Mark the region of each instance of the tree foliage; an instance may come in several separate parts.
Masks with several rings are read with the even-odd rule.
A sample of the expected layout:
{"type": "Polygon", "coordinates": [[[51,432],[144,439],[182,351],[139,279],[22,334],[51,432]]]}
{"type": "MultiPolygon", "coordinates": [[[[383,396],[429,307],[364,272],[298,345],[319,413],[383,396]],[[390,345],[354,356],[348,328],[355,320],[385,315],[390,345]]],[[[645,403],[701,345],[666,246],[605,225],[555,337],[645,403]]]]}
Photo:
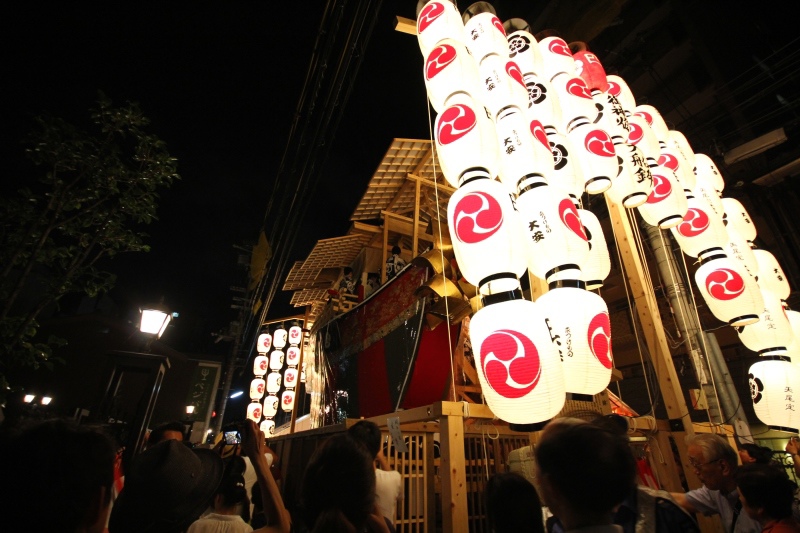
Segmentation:
{"type": "Polygon", "coordinates": [[[176,159],[170,156],[163,141],[145,130],[149,123],[137,104],[130,103],[116,108],[101,94],[96,106],[90,110],[90,129],[85,131],[58,118],[47,116],[36,117],[34,131],[27,140],[26,155],[37,168],[37,179],[7,198],[0,198],[0,348],[0,387],[11,369],[17,366],[50,366],[56,339],[39,339],[37,317],[66,294],[78,292],[93,296],[112,287],[116,276],[98,268],[98,260],[125,252],[149,251],[141,226],[155,220],[160,188],[170,187],[178,177],[176,159]]]}

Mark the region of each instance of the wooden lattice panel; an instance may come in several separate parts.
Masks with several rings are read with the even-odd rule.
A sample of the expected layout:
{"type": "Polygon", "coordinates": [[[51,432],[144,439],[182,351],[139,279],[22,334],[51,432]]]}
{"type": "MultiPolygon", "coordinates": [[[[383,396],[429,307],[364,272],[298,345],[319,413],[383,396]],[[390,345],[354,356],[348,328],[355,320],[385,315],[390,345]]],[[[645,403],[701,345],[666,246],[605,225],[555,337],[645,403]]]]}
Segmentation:
{"type": "Polygon", "coordinates": [[[319,240],[307,258],[299,266],[296,262],[288,275],[282,290],[295,290],[311,288],[329,288],[332,284],[332,280],[319,280],[319,275],[324,269],[333,268],[339,268],[349,265],[361,250],[369,241],[370,237],[363,234],[358,233],[339,237],[319,240]]]}
{"type": "Polygon", "coordinates": [[[328,289],[302,289],[304,290],[295,291],[291,299],[290,303],[296,307],[299,307],[308,305],[312,305],[318,302],[324,303],[329,296],[328,289]]]}

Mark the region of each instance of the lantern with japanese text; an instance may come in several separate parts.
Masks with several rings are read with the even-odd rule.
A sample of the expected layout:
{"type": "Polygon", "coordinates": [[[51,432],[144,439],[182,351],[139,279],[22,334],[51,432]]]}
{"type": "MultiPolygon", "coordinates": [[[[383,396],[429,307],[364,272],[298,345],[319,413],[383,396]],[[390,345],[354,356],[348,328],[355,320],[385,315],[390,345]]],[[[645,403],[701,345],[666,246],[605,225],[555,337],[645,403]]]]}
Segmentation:
{"type": "Polygon", "coordinates": [[[758,276],[758,264],[757,259],[749,243],[737,232],[731,226],[726,226],[726,231],[728,235],[728,242],[725,251],[728,256],[737,261],[743,268],[745,273],[754,278],[758,276]]]}
{"type": "Polygon", "coordinates": [[[761,356],[772,355],[785,355],[793,339],[793,333],[787,317],[778,297],[769,291],[761,290],[764,305],[757,322],[746,326],[737,328],[738,337],[746,347],[761,356]]]}
{"type": "Polygon", "coordinates": [[[576,150],[577,159],[585,181],[584,187],[586,192],[590,194],[599,194],[604,192],[612,185],[612,180],[619,172],[619,166],[613,143],[607,132],[593,124],[583,117],[579,117],[572,122],[566,133],[576,150]]]}
{"type": "Polygon", "coordinates": [[[705,154],[699,153],[695,153],[695,171],[696,179],[710,185],[720,195],[724,189],[725,185],[724,179],[716,165],[710,157],[705,154]]]}
{"type": "Polygon", "coordinates": [[[653,189],[653,177],[646,159],[640,149],[634,145],[630,145],[623,142],[616,142],[615,148],[618,158],[622,163],[619,174],[614,179],[612,185],[604,194],[616,204],[620,204],[629,209],[637,207],[645,203],[653,189]]]}
{"type": "Polygon", "coordinates": [[[499,113],[508,106],[513,106],[524,109],[528,107],[529,101],[526,85],[518,66],[513,61],[509,60],[504,52],[505,57],[495,54],[491,54],[485,57],[478,66],[478,76],[482,83],[478,84],[482,89],[474,97],[488,109],[491,118],[496,120],[499,113]]]}
{"type": "Polygon", "coordinates": [[[604,390],[609,383],[613,364],[612,357],[609,312],[604,300],[598,295],[585,289],[584,282],[567,280],[549,284],[550,290],[538,298],[535,303],[540,309],[548,329],[550,338],[559,355],[563,367],[566,392],[583,395],[594,395],[604,390]]]}
{"type": "Polygon", "coordinates": [[[487,2],[476,2],[466,9],[462,17],[464,24],[464,35],[463,40],[470,53],[474,57],[476,62],[480,64],[487,55],[496,54],[508,60],[508,43],[503,25],[497,16],[492,6],[487,2]]]}
{"type": "Polygon", "coordinates": [[[727,197],[723,197],[721,200],[724,211],[724,221],[729,228],[739,234],[743,238],[751,243],[757,238],[757,230],[749,214],[743,205],[736,199],[727,197]]]}
{"type": "Polygon", "coordinates": [[[493,294],[482,294],[484,307],[476,312],[470,323],[470,336],[476,362],[476,367],[483,394],[487,403],[497,417],[513,424],[533,424],[546,421],[558,414],[565,402],[563,369],[549,336],[542,316],[533,302],[523,299],[517,280],[508,279],[506,288],[493,294]]]}
{"type": "Polygon", "coordinates": [[[581,267],[583,281],[585,282],[587,290],[591,290],[601,287],[604,281],[610,272],[611,263],[607,245],[602,227],[597,217],[590,210],[578,209],[579,215],[588,239],[589,247],[589,254],[585,262],[581,267]]]}
{"type": "Polygon", "coordinates": [[[616,75],[607,75],[606,80],[608,82],[609,86],[608,92],[616,97],[628,117],[630,117],[636,107],[636,103],[635,98],[626,82],[620,77],[616,75]]]}
{"type": "Polygon", "coordinates": [[[526,115],[518,108],[514,106],[507,106],[497,118],[496,129],[500,167],[500,179],[507,186],[507,191],[516,194],[520,181],[533,175],[544,177],[553,172],[553,157],[544,127],[537,121],[528,122],[526,115]]]}
{"type": "Polygon", "coordinates": [[[569,197],[575,199],[580,198],[584,191],[584,179],[576,159],[576,150],[569,139],[552,126],[544,126],[553,159],[553,170],[548,176],[548,183],[569,197]]]}
{"type": "Polygon", "coordinates": [[[780,300],[784,300],[788,299],[791,292],[791,289],[785,274],[775,256],[770,252],[766,250],[757,248],[752,250],[756,258],[758,265],[758,281],[759,285],[763,290],[768,291],[776,295],[780,300]]]}
{"type": "Polygon", "coordinates": [[[417,33],[418,41],[423,57],[427,56],[433,47],[444,39],[453,39],[463,42],[464,28],[461,15],[455,5],[450,0],[432,0],[424,5],[417,14],[417,33]]]}
{"type": "Polygon", "coordinates": [[[733,326],[744,326],[757,322],[763,309],[763,300],[757,285],[752,277],[742,273],[735,263],[719,248],[716,253],[709,253],[701,261],[701,265],[695,273],[695,281],[699,291],[712,314],[720,320],[728,323],[733,326]]]}
{"type": "Polygon", "coordinates": [[[712,248],[722,248],[726,246],[728,240],[726,231],[721,219],[715,215],[706,202],[690,194],[687,194],[688,208],[681,222],[670,230],[684,253],[692,257],[699,257],[712,248]]]}
{"type": "Polygon", "coordinates": [[[794,397],[794,390],[800,382],[800,373],[795,365],[791,364],[785,357],[762,358],[750,367],[749,371],[748,380],[755,413],[758,418],[771,429],[793,433],[797,433],[800,426],[800,407],[794,397]]]}

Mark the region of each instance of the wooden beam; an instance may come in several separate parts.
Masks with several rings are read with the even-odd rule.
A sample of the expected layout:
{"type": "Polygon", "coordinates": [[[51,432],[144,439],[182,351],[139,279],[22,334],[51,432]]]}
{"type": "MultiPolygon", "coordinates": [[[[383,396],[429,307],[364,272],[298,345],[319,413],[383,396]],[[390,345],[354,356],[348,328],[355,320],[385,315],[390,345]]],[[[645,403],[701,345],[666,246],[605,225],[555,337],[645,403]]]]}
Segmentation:
{"type": "Polygon", "coordinates": [[[396,31],[416,36],[417,35],[416,24],[414,20],[404,17],[396,16],[394,28],[396,31]]]}
{"type": "Polygon", "coordinates": [[[412,258],[415,258],[418,254],[418,243],[420,224],[419,218],[420,204],[420,193],[421,185],[419,181],[415,182],[415,201],[414,206],[413,221],[412,252],[412,258]]]}
{"type": "Polygon", "coordinates": [[[434,189],[438,188],[441,192],[442,191],[452,194],[456,191],[456,189],[446,184],[440,184],[420,176],[413,173],[407,174],[407,179],[412,180],[418,181],[422,184],[430,188],[434,189]]]}
{"type": "Polygon", "coordinates": [[[467,504],[466,465],[464,443],[464,419],[459,416],[443,416],[440,421],[441,455],[441,470],[442,490],[441,494],[442,510],[442,524],[444,532],[465,532],[469,530],[469,515],[467,504]]]}

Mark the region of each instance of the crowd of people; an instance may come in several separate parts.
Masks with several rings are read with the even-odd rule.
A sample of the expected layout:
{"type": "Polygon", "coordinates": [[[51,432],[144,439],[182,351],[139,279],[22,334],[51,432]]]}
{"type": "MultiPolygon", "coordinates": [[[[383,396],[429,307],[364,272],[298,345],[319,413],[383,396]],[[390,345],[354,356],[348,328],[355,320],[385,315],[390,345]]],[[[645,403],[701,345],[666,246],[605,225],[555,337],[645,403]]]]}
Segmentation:
{"type": "MultiPolygon", "coordinates": [[[[151,431],[145,449],[125,465],[124,485],[119,493],[115,471],[120,449],[103,431],[62,420],[49,420],[15,431],[0,431],[0,467],[4,480],[0,497],[0,515],[18,530],[122,533],[133,532],[189,533],[394,532],[397,506],[403,499],[403,479],[386,461],[380,427],[369,421],[360,421],[318,446],[305,466],[295,506],[287,510],[275,473],[276,460],[262,432],[249,420],[242,428],[242,445],[229,448],[223,439],[214,449],[187,446],[180,424],[166,424],[151,431]]],[[[685,493],[666,493],[637,485],[637,467],[626,433],[613,415],[590,422],[565,417],[547,423],[535,446],[535,482],[513,472],[497,473],[488,479],[484,493],[487,525],[493,533],[654,533],[699,531],[694,514],[719,515],[725,533],[800,533],[793,511],[797,487],[773,460],[770,449],[744,444],[738,452],[719,434],[696,434],[687,438],[688,462],[704,486],[685,493]]],[[[800,441],[791,440],[786,450],[794,455],[800,453],[800,441]]]]}

